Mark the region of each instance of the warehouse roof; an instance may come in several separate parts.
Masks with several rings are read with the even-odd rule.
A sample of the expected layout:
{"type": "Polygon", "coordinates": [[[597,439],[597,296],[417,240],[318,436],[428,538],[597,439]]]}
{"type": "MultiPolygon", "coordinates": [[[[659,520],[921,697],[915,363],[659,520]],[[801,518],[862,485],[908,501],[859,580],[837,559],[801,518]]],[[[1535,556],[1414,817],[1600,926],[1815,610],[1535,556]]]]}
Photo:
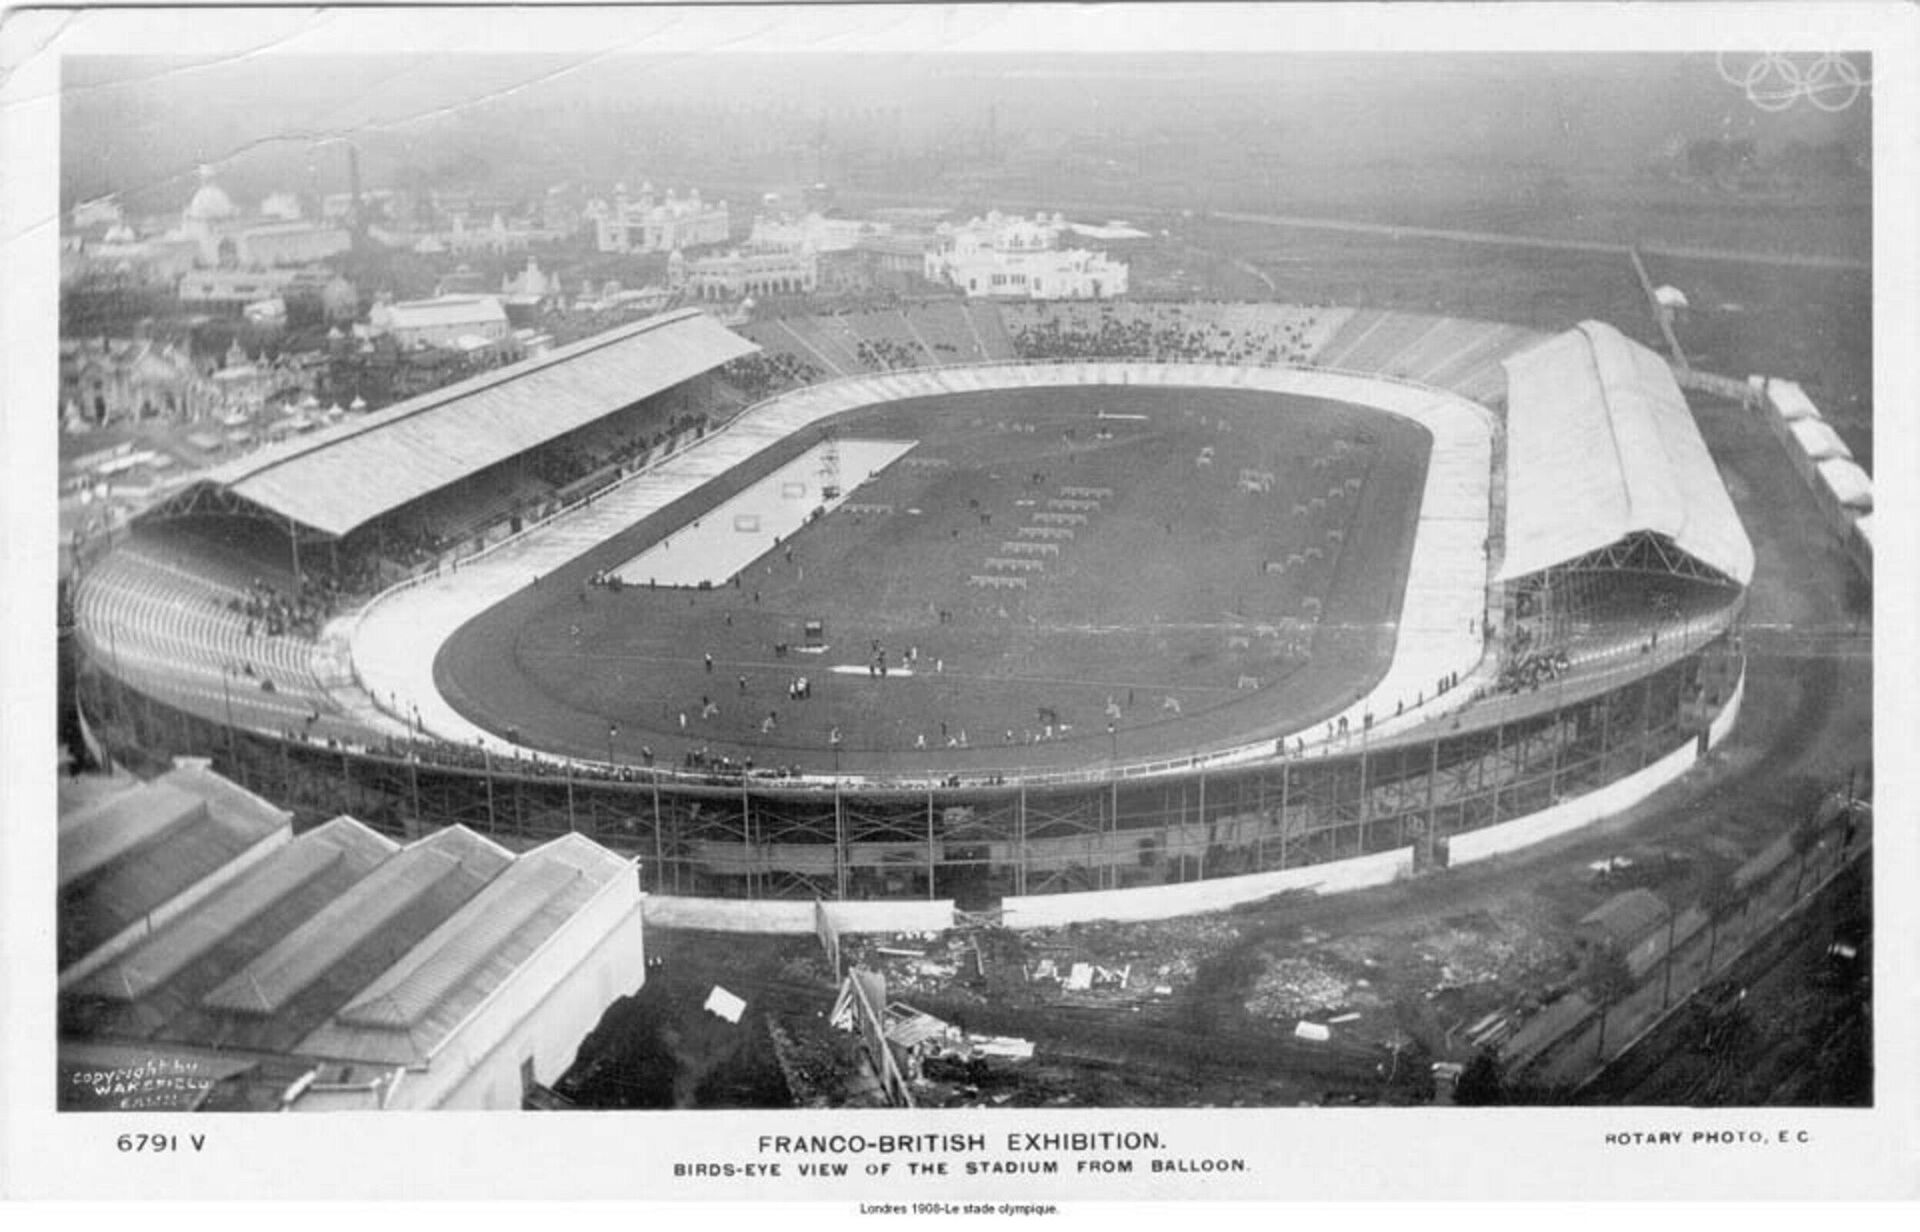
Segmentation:
{"type": "Polygon", "coordinates": [[[584,925],[560,965],[569,970],[616,920],[590,910],[590,903],[615,879],[631,876],[629,861],[576,834],[559,838],[523,855],[299,1045],[302,1052],[317,1056],[394,1064],[423,1065],[472,1013],[578,921],[584,925]]]}
{"type": "Polygon", "coordinates": [[[1832,458],[1851,459],[1853,455],[1833,427],[1824,420],[1812,418],[1804,418],[1788,422],[1787,428],[1808,457],[1817,461],[1832,458]]]}
{"type": "Polygon", "coordinates": [[[1820,419],[1819,411],[1797,382],[1775,378],[1767,381],[1765,385],[1775,410],[1784,420],[1820,419]]]}
{"type": "Polygon", "coordinates": [[[290,815],[198,766],[186,765],[82,811],[60,825],[58,947],[59,965],[63,971],[202,883],[258,845],[290,833],[290,815]]]}
{"type": "Polygon", "coordinates": [[[1646,888],[1633,888],[1610,898],[1579,921],[1576,932],[1586,938],[1627,948],[1632,946],[1654,928],[1666,922],[1669,912],[1668,904],[1659,896],[1646,888]]]}
{"type": "Polygon", "coordinates": [[[1579,558],[1641,531],[1660,535],[1697,560],[1744,586],[1753,574],[1753,550],[1716,467],[1667,364],[1658,355],[1602,323],[1588,322],[1504,362],[1508,375],[1506,552],[1501,577],[1510,580],[1579,558]]]}
{"type": "Polygon", "coordinates": [[[454,294],[424,300],[399,302],[386,306],[386,323],[390,330],[497,324],[506,324],[507,316],[500,300],[493,296],[454,294]]]}
{"type": "MultiPolygon", "coordinates": [[[[436,897],[436,891],[478,873],[478,884],[484,884],[512,859],[493,843],[455,826],[398,852],[211,992],[202,1002],[209,1008],[241,1014],[268,1016],[284,1012],[295,999],[335,970],[352,964],[367,941],[388,930],[417,904],[436,897]]],[[[362,976],[369,978],[385,967],[368,965],[362,976]]],[[[351,988],[356,992],[362,984],[356,979],[351,988]]]]}
{"type": "Polygon", "coordinates": [[[59,1015],[64,1054],[136,1046],[133,1057],[166,1057],[206,1048],[275,1066],[278,1059],[305,1058],[292,1070],[281,1064],[267,1085],[279,1092],[318,1062],[378,1067],[430,1067],[444,1053],[459,1067],[475,1063],[456,1042],[475,1017],[505,993],[537,1002],[547,997],[617,930],[632,921],[638,902],[632,862],[577,834],[565,835],[518,856],[462,826],[447,827],[403,848],[347,816],[308,831],[245,870],[135,947],[61,992],[59,1015]]]}
{"type": "Polygon", "coordinates": [[[398,850],[397,844],[349,817],[340,817],[303,834],[133,950],[101,968],[76,987],[76,993],[112,1001],[134,1001],[169,983],[191,967],[208,968],[207,960],[239,933],[254,941],[253,955],[279,939],[296,922],[281,908],[315,896],[301,893],[316,885],[330,898],[398,850]]]}
{"type": "Polygon", "coordinates": [[[1871,479],[1865,470],[1848,458],[1835,457],[1819,461],[1817,467],[1820,476],[1834,496],[1841,504],[1857,510],[1871,510],[1873,506],[1873,493],[1871,479]]]}
{"type": "Polygon", "coordinates": [[[375,518],[757,349],[695,308],[642,320],[326,429],[247,455],[209,473],[208,481],[288,519],[334,535],[344,535],[375,518]]]}

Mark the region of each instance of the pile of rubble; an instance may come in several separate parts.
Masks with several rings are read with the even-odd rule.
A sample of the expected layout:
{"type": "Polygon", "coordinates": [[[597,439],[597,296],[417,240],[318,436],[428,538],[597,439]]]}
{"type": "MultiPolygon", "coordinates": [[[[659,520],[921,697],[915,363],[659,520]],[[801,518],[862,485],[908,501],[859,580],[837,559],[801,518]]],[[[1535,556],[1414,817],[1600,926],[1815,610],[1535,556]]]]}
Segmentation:
{"type": "Polygon", "coordinates": [[[1021,934],[1028,961],[1022,965],[1028,983],[1057,985],[1067,1001],[1090,1001],[1168,997],[1193,980],[1202,962],[1238,941],[1241,932],[1235,924],[1218,916],[1145,923],[1100,922],[1034,930],[1021,934]]]}
{"type": "Polygon", "coordinates": [[[1246,1010],[1254,1016],[1283,1019],[1300,1019],[1318,1016],[1352,1006],[1359,995],[1355,990],[1366,986],[1366,981],[1353,981],[1310,958],[1286,957],[1271,962],[1255,981],[1245,1001],[1246,1010]]]}
{"type": "Polygon", "coordinates": [[[1413,953],[1432,968],[1433,992],[1502,983],[1524,983],[1530,974],[1557,966],[1562,958],[1561,948],[1551,939],[1501,928],[1497,925],[1485,930],[1455,927],[1426,935],[1413,953]]]}
{"type": "Polygon", "coordinates": [[[944,933],[920,933],[849,939],[843,943],[843,959],[850,965],[862,966],[885,975],[890,989],[950,997],[979,997],[966,984],[984,977],[988,965],[976,938],[960,932],[944,933]]]}

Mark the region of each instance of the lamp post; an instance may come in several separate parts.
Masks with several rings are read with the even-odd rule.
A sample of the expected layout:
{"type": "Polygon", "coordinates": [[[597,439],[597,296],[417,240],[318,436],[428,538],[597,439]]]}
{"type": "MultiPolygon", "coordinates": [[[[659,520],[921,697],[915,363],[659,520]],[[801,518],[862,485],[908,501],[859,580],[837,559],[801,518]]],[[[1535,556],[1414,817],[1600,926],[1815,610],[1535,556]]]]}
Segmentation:
{"type": "Polygon", "coordinates": [[[414,818],[416,822],[420,819],[421,812],[418,773],[420,757],[419,746],[420,718],[417,706],[410,703],[409,731],[410,743],[408,763],[414,818]]]}
{"type": "Polygon", "coordinates": [[[491,757],[484,738],[477,737],[476,741],[483,755],[486,792],[489,835],[497,831],[497,822],[495,810],[494,790],[491,767],[491,757]]]}
{"type": "Polygon", "coordinates": [[[223,694],[230,774],[238,775],[237,753],[235,744],[234,721],[232,707],[231,687],[232,667],[231,663],[223,663],[222,670],[223,694]]]}
{"type": "Polygon", "coordinates": [[[619,730],[618,722],[609,721],[607,732],[607,760],[611,768],[614,764],[614,742],[619,730]]]}
{"type": "Polygon", "coordinates": [[[1110,759],[1117,764],[1117,724],[1110,719],[1107,725],[1107,732],[1110,738],[1110,759]]]}

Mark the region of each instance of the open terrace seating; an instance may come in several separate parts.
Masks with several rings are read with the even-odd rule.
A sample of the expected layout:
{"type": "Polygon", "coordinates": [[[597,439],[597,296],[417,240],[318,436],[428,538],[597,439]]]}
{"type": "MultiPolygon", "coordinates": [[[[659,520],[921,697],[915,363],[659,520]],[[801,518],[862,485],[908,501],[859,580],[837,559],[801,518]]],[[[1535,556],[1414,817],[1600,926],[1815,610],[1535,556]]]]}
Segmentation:
{"type": "Polygon", "coordinates": [[[1169,362],[1205,362],[1255,366],[1292,365],[1308,362],[1344,314],[1293,305],[1200,302],[1167,304],[1118,302],[1093,304],[1008,305],[1005,310],[1011,334],[1022,355],[1032,358],[1130,358],[1169,362]]]}
{"type": "Polygon", "coordinates": [[[95,658],[156,698],[221,719],[229,709],[237,723],[277,730],[306,729],[309,716],[332,708],[313,667],[314,640],[298,632],[266,633],[258,616],[249,616],[244,605],[274,583],[244,576],[245,565],[213,545],[161,530],[113,552],[83,578],[78,599],[80,627],[93,631],[90,648],[95,658]]]}
{"type": "Polygon", "coordinates": [[[973,305],[957,299],[914,305],[902,310],[903,319],[916,337],[929,351],[937,365],[995,361],[1013,357],[1013,350],[995,305],[973,305]]]}
{"type": "Polygon", "coordinates": [[[1395,366],[1405,354],[1438,328],[1444,319],[1415,314],[1391,312],[1379,314],[1368,329],[1353,338],[1350,346],[1338,355],[1322,354],[1316,362],[1356,372],[1396,375],[1395,366]]]}
{"type": "Polygon", "coordinates": [[[761,353],[732,360],[721,371],[723,376],[733,382],[765,380],[767,388],[746,390],[762,397],[792,385],[804,385],[846,374],[846,369],[806,336],[796,330],[793,322],[781,316],[752,321],[739,329],[741,334],[762,348],[761,353]]]}
{"type": "Polygon", "coordinates": [[[801,348],[815,356],[836,375],[845,375],[863,371],[864,367],[855,353],[851,333],[832,319],[812,316],[782,319],[778,324],[793,336],[801,348]]]}

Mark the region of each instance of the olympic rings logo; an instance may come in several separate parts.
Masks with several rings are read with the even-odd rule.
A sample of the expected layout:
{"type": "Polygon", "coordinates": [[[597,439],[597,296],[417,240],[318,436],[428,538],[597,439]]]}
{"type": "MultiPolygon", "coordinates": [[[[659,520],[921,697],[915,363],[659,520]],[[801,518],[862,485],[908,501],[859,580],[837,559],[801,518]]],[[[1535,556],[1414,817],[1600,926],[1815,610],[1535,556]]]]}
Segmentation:
{"type": "Polygon", "coordinates": [[[1850,108],[1873,83],[1845,56],[1829,52],[1795,59],[1782,52],[1761,52],[1741,71],[1730,65],[1727,52],[1716,53],[1716,67],[1723,81],[1744,91],[1750,103],[1766,112],[1784,112],[1804,98],[1818,110],[1837,114],[1850,108]]]}

